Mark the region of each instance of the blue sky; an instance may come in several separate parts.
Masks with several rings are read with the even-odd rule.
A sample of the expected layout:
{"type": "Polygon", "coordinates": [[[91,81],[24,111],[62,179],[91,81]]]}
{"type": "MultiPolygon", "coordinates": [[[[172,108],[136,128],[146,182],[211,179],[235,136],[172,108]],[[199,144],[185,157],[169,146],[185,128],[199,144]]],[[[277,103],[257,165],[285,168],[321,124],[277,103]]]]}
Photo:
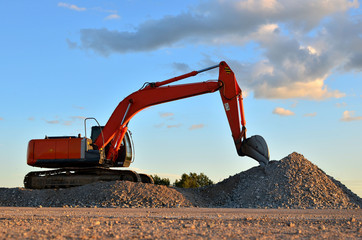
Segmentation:
{"type": "MultiPolygon", "coordinates": [[[[144,0],[103,1],[0,1],[1,42],[0,75],[0,132],[0,187],[21,186],[26,172],[40,170],[26,165],[26,147],[29,140],[48,136],[84,134],[83,117],[96,117],[101,124],[105,124],[118,103],[125,97],[140,88],[144,82],[161,81],[194,70],[206,68],[224,60],[231,66],[243,91],[248,135],[262,135],[269,144],[271,159],[278,160],[295,151],[303,154],[306,158],[362,196],[361,156],[362,128],[362,42],[361,9],[359,1],[335,0],[321,1],[233,0],[188,1],[144,0]]],[[[140,113],[130,122],[129,127],[133,134],[136,156],[132,167],[137,170],[174,179],[186,172],[203,172],[213,180],[218,181],[257,165],[254,160],[237,156],[219,95],[215,93],[151,107],[140,113]]],[[[200,75],[183,82],[218,79],[217,69],[200,75]]]]}

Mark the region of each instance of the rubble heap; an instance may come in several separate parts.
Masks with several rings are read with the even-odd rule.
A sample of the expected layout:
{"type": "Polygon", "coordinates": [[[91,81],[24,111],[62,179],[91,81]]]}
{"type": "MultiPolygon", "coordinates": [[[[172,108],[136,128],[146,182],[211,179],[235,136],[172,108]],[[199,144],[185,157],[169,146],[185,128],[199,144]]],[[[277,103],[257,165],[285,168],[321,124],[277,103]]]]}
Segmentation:
{"type": "Polygon", "coordinates": [[[362,199],[360,198],[341,183],[328,175],[308,160],[302,155],[295,152],[278,161],[271,161],[265,170],[260,167],[255,167],[231,177],[215,185],[193,190],[192,194],[186,193],[195,196],[194,201],[196,205],[207,207],[255,208],[310,208],[319,209],[328,208],[333,209],[340,208],[345,209],[362,207],[362,199]]]}
{"type": "Polygon", "coordinates": [[[192,206],[191,202],[186,199],[181,193],[172,188],[150,184],[138,183],[126,181],[115,181],[111,182],[99,182],[83,186],[64,189],[53,189],[35,190],[20,188],[0,188],[0,206],[36,207],[42,206],[43,207],[122,207],[126,208],[151,207],[161,208],[184,207],[188,207],[192,206]]]}
{"type": "Polygon", "coordinates": [[[181,189],[150,184],[121,181],[95,183],[83,186],[66,189],[55,189],[35,190],[20,188],[0,188],[0,206],[41,207],[122,207],[127,208],[154,207],[158,208],[189,207],[193,206],[202,207],[247,208],[294,208],[303,209],[308,208],[321,209],[325,208],[334,209],[349,209],[362,207],[362,200],[340,182],[329,176],[302,155],[295,152],[278,161],[273,161],[264,169],[260,167],[255,167],[240,173],[214,185],[196,189],[181,189]]]}

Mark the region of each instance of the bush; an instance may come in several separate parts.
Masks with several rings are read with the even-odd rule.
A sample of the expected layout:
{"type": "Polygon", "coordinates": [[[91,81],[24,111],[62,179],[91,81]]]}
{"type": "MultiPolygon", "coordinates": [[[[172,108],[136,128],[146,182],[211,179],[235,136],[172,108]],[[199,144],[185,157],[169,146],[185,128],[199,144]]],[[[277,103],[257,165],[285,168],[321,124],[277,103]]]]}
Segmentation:
{"type": "Polygon", "coordinates": [[[205,174],[201,173],[199,175],[195,173],[190,173],[189,175],[185,173],[181,176],[181,179],[175,181],[174,186],[181,188],[196,188],[205,186],[210,185],[214,184],[213,183],[205,174]]]}
{"type": "Polygon", "coordinates": [[[158,185],[162,185],[169,186],[170,184],[170,180],[167,178],[162,178],[157,175],[152,175],[153,181],[154,179],[154,184],[158,185]]]}

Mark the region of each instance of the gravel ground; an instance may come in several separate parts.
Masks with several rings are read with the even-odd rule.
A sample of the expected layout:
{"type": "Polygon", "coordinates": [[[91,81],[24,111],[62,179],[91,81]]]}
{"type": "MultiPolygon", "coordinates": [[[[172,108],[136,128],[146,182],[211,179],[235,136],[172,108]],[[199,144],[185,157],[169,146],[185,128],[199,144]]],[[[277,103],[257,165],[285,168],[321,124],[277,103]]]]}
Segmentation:
{"type": "Polygon", "coordinates": [[[108,208],[19,208],[0,207],[0,239],[129,239],[362,239],[362,210],[329,210],[308,209],[304,210],[298,209],[242,209],[212,208],[139,208],[135,209],[119,208],[112,209],[108,208]]]}
{"type": "Polygon", "coordinates": [[[232,176],[217,184],[197,189],[184,189],[148,184],[119,181],[111,182],[101,182],[68,189],[33,190],[21,188],[0,188],[0,239],[171,239],[362,239],[362,200],[340,182],[325,173],[298,153],[293,153],[278,161],[271,161],[265,170],[256,167],[232,176]]]}

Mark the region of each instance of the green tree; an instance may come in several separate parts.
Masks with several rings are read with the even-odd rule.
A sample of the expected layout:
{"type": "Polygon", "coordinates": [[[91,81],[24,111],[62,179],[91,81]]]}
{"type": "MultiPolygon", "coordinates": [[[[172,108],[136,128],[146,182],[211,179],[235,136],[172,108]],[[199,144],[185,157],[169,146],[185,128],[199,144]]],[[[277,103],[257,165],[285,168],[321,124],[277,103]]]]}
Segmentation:
{"type": "Polygon", "coordinates": [[[169,178],[162,178],[157,175],[152,175],[153,181],[154,179],[154,184],[159,185],[163,185],[168,186],[170,185],[170,181],[169,178]]]}
{"type": "Polygon", "coordinates": [[[200,174],[192,173],[188,174],[184,173],[183,175],[182,173],[181,179],[175,181],[174,186],[181,188],[194,188],[201,187],[209,185],[212,185],[213,183],[205,174],[201,173],[200,174]]]}

